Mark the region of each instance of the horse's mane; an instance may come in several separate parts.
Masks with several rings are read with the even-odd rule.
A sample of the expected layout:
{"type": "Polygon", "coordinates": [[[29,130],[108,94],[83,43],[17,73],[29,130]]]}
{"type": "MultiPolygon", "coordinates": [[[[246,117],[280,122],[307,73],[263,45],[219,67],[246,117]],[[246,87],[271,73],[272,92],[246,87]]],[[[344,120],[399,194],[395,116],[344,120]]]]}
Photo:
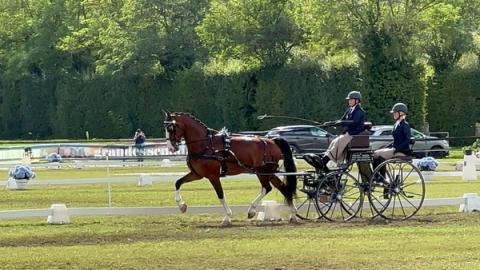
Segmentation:
{"type": "Polygon", "coordinates": [[[189,113],[179,112],[175,112],[171,114],[173,114],[173,116],[185,116],[190,118],[198,123],[208,130],[210,129],[212,128],[210,128],[200,120],[191,114],[189,113]]]}

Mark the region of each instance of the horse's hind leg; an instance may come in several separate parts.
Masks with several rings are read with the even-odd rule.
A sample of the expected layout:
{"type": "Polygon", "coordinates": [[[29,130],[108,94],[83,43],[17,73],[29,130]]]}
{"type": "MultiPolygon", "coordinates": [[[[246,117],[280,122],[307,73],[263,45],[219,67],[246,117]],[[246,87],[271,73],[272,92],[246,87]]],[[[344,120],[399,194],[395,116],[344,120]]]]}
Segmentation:
{"type": "Polygon", "coordinates": [[[260,175],[256,174],[262,186],[260,194],[259,194],[251,204],[248,210],[247,214],[249,219],[253,218],[255,216],[256,212],[255,210],[258,204],[272,189],[272,188],[270,184],[270,178],[273,176],[260,175]]]}
{"type": "Polygon", "coordinates": [[[292,199],[288,199],[285,193],[285,184],[276,176],[274,176],[270,178],[270,182],[287,198],[286,201],[290,209],[291,215],[290,213],[289,221],[293,223],[297,223],[298,222],[297,215],[297,211],[292,199]]]}
{"type": "Polygon", "coordinates": [[[187,206],[185,202],[184,202],[180,193],[180,187],[185,183],[200,179],[202,178],[202,177],[193,172],[189,172],[189,173],[176,181],[175,185],[176,189],[175,194],[175,200],[179,208],[182,213],[185,213],[187,209],[187,206]]]}
{"type": "Polygon", "coordinates": [[[220,181],[220,179],[218,175],[207,176],[215,190],[218,198],[220,202],[224,209],[225,215],[223,219],[221,225],[226,226],[231,225],[231,222],[232,212],[230,208],[227,204],[225,199],[223,190],[222,185],[220,181]]]}

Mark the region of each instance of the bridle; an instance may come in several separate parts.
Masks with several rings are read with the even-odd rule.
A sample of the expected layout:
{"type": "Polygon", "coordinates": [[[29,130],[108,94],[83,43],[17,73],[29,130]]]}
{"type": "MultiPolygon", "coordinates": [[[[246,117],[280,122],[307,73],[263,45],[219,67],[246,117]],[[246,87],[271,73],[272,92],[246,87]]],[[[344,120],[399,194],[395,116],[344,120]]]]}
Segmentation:
{"type": "Polygon", "coordinates": [[[178,148],[179,143],[180,145],[181,138],[178,138],[177,135],[176,130],[177,132],[177,128],[182,129],[179,125],[177,125],[175,120],[171,120],[169,121],[165,120],[164,122],[164,126],[167,134],[166,135],[168,134],[167,139],[170,143],[170,144],[176,148],[178,148]],[[171,134],[173,134],[173,139],[170,137],[172,137],[171,134]]]}
{"type": "MultiPolygon", "coordinates": [[[[177,128],[183,130],[185,130],[179,125],[178,125],[174,118],[171,120],[167,120],[163,121],[163,125],[165,128],[167,140],[171,145],[177,149],[182,139],[181,137],[177,137],[177,128]],[[173,134],[173,139],[172,136],[169,135],[173,134]]],[[[207,134],[203,138],[195,140],[189,142],[185,142],[185,145],[190,145],[201,142],[208,141],[211,143],[213,135],[218,131],[211,129],[207,129],[207,134]]]]}

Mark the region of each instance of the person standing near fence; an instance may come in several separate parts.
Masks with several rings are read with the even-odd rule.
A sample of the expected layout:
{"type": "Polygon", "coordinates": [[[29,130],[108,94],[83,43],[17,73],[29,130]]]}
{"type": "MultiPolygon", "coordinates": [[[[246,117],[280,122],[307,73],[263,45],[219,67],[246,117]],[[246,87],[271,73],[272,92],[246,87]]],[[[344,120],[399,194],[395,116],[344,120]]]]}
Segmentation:
{"type": "MultiPolygon", "coordinates": [[[[141,129],[137,129],[137,131],[136,131],[133,139],[135,144],[136,151],[136,155],[139,156],[143,156],[144,154],[144,145],[146,138],[145,134],[141,129]]],[[[139,159],[138,161],[143,161],[143,159],[141,160],[139,159]]]]}

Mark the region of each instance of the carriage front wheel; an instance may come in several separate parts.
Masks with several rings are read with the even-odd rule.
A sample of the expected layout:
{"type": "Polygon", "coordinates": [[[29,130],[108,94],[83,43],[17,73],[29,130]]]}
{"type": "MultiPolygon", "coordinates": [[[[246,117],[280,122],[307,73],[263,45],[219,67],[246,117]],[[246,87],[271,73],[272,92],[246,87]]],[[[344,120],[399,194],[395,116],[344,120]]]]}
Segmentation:
{"type": "Polygon", "coordinates": [[[400,220],[407,219],[415,215],[420,209],[423,203],[425,195],[425,186],[423,177],[419,169],[409,161],[398,159],[391,159],[382,163],[376,168],[370,181],[369,200],[372,209],[379,215],[387,219],[400,220]]]}
{"type": "Polygon", "coordinates": [[[307,171],[311,173],[302,177],[297,178],[301,184],[299,189],[297,190],[295,200],[295,204],[297,215],[300,219],[307,220],[315,220],[321,218],[321,214],[317,210],[315,203],[315,199],[317,192],[318,180],[316,174],[312,171],[307,171]]]}

